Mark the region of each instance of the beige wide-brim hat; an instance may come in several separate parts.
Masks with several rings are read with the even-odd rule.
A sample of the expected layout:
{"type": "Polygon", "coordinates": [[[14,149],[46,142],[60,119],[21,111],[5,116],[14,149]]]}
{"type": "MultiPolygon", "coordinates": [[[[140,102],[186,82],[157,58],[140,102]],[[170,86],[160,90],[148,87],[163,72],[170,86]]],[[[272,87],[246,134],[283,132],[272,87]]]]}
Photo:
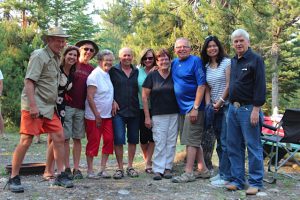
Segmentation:
{"type": "Polygon", "coordinates": [[[57,26],[59,27],[55,27],[49,28],[47,32],[42,35],[42,39],[44,42],[47,37],[52,37],[50,36],[56,37],[69,38],[70,36],[71,35],[67,35],[63,29],[64,28],[57,26]]]}
{"type": "Polygon", "coordinates": [[[79,48],[85,44],[90,44],[94,47],[95,51],[93,56],[92,59],[96,54],[97,56],[98,51],[99,53],[99,48],[97,44],[93,41],[91,40],[86,39],[79,41],[74,45],[78,47],[79,47],[79,48]]]}

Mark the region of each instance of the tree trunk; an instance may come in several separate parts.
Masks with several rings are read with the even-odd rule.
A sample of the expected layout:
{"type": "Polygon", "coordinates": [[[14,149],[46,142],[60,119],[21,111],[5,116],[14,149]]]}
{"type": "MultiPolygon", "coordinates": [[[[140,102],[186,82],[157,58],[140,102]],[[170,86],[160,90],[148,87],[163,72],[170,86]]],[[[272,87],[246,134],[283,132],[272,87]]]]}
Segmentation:
{"type": "Polygon", "coordinates": [[[279,94],[278,77],[278,65],[279,51],[279,47],[277,43],[276,42],[272,44],[271,56],[272,70],[272,111],[275,107],[279,108],[279,94]]]}

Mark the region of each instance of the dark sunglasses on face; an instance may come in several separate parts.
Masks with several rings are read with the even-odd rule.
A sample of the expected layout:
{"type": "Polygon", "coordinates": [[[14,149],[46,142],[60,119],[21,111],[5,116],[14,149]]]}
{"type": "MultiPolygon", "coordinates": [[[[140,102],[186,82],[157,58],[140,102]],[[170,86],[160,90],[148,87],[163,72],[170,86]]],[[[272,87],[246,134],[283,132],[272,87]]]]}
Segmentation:
{"type": "Polygon", "coordinates": [[[83,50],[87,52],[88,51],[92,52],[93,54],[95,50],[91,48],[86,47],[82,49],[85,49],[83,50]]]}
{"type": "Polygon", "coordinates": [[[144,57],[143,59],[144,61],[149,60],[150,61],[154,60],[154,57],[144,57]]]}
{"type": "Polygon", "coordinates": [[[210,39],[208,40],[213,39],[217,39],[217,37],[213,35],[210,35],[206,37],[205,40],[207,40],[210,39]]]}

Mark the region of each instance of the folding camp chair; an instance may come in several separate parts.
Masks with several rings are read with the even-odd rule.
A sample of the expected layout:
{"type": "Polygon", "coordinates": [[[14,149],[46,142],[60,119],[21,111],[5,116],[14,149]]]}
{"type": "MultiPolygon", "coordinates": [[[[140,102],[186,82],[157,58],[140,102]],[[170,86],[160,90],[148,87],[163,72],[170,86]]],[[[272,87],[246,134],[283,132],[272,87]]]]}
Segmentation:
{"type": "Polygon", "coordinates": [[[268,171],[271,171],[272,161],[275,157],[273,180],[266,182],[272,183],[276,183],[278,175],[278,171],[282,166],[288,162],[288,160],[293,158],[296,163],[300,166],[300,161],[294,157],[297,152],[300,152],[300,109],[286,109],[286,110],[281,120],[275,127],[268,125],[264,124],[263,126],[273,131],[273,135],[263,135],[262,140],[263,144],[271,144],[271,150],[269,153],[270,160],[268,164],[268,171]],[[285,156],[280,155],[280,151],[288,154],[287,158],[282,158],[285,156]],[[284,131],[283,137],[280,133],[280,127],[282,127],[284,131]],[[280,164],[279,163],[280,160],[279,157],[282,157],[280,164]],[[275,153],[274,151],[275,148],[275,153]]]}

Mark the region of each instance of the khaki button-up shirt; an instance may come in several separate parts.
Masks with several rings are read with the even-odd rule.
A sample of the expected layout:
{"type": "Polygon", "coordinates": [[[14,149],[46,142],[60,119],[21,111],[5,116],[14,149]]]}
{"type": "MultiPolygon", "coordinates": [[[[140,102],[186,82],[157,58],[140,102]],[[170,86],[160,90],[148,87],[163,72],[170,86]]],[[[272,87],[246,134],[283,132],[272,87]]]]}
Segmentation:
{"type": "MultiPolygon", "coordinates": [[[[49,119],[52,119],[55,109],[56,105],[56,101],[58,93],[59,75],[59,57],[52,52],[50,48],[47,45],[45,48],[36,50],[33,52],[30,58],[25,78],[34,81],[35,85],[35,92],[34,94],[37,106],[41,115],[49,119]]],[[[29,111],[30,109],[28,97],[23,87],[21,98],[21,110],[25,110],[29,111]]]]}

